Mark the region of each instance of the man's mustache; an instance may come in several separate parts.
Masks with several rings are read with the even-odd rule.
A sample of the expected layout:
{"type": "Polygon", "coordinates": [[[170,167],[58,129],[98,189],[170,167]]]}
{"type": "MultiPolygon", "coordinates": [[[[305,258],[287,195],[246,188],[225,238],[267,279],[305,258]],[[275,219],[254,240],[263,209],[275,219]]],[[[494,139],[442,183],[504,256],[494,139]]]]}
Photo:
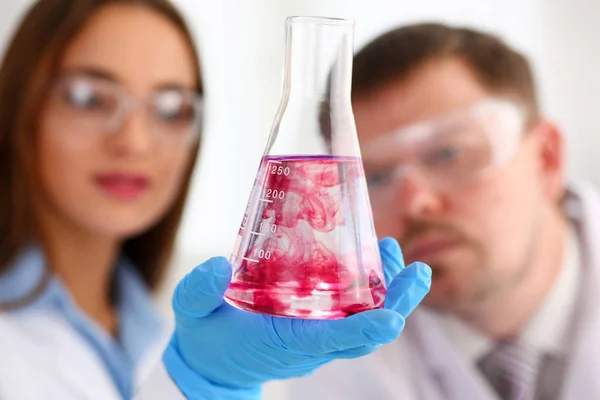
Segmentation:
{"type": "Polygon", "coordinates": [[[435,234],[454,240],[461,242],[471,242],[472,240],[463,230],[450,223],[421,220],[409,220],[403,237],[399,241],[401,245],[406,245],[428,234],[435,234]]]}

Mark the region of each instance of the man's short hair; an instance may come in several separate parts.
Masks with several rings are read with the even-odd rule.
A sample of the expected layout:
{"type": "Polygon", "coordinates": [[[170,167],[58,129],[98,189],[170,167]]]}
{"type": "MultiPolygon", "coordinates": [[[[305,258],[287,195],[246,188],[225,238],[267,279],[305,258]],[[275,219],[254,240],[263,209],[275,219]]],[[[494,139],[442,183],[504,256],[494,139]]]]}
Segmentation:
{"type": "Polygon", "coordinates": [[[539,117],[539,106],[536,94],[536,86],[530,64],[526,57],[508,45],[499,38],[491,34],[463,27],[453,27],[438,23],[422,23],[396,28],[376,38],[356,54],[354,58],[352,93],[354,99],[377,90],[391,83],[408,78],[411,73],[428,62],[454,57],[462,60],[470,68],[481,85],[495,95],[503,95],[515,100],[525,107],[530,121],[539,117]]]}

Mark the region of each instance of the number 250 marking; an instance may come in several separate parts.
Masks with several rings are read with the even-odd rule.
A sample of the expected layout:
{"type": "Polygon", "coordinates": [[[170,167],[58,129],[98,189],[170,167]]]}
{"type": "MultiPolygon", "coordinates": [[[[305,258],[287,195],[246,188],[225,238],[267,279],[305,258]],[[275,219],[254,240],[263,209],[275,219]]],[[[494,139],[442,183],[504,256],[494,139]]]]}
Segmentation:
{"type": "Polygon", "coordinates": [[[271,170],[271,174],[278,175],[283,175],[287,176],[289,175],[291,171],[289,167],[278,166],[274,165],[276,166],[272,166],[271,170]]]}

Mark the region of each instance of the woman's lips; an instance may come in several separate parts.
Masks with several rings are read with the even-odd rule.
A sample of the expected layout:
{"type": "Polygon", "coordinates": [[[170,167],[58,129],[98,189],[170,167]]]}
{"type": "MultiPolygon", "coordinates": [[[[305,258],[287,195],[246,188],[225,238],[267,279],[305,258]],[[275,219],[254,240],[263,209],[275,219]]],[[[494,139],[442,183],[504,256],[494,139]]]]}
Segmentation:
{"type": "Polygon", "coordinates": [[[148,178],[143,174],[130,172],[112,172],[108,173],[97,174],[94,178],[94,181],[101,190],[112,197],[123,200],[134,200],[140,197],[148,191],[150,182],[148,178]]]}

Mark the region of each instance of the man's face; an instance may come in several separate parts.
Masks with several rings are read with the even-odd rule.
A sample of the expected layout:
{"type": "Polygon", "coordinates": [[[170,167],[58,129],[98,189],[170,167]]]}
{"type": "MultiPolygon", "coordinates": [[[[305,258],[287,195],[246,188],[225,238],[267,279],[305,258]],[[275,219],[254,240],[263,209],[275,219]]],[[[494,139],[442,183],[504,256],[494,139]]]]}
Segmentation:
{"type": "MultiPolygon", "coordinates": [[[[380,237],[393,236],[400,242],[407,264],[417,260],[428,263],[433,269],[432,290],[424,302],[434,308],[459,310],[469,308],[501,291],[507,290],[519,282],[528,267],[528,260],[536,249],[538,234],[549,212],[553,212],[559,193],[558,186],[561,170],[555,151],[560,145],[546,134],[548,130],[540,123],[526,132],[524,127],[518,131],[511,157],[485,177],[463,181],[434,182],[437,174],[426,175],[413,168],[399,177],[387,201],[381,201],[370,191],[377,233],[380,237]]],[[[439,120],[441,116],[453,115],[490,97],[491,93],[478,83],[468,67],[458,59],[449,58],[423,65],[406,80],[390,84],[374,93],[356,98],[353,106],[367,179],[379,172],[392,151],[398,159],[391,162],[401,164],[407,154],[400,158],[401,149],[391,150],[388,145],[375,152],[368,150],[390,135],[402,135],[403,129],[424,121],[439,120]]],[[[494,141],[502,143],[502,130],[498,128],[494,141]]],[[[464,129],[460,134],[469,140],[469,129],[464,129]]],[[[461,173],[465,175],[469,171],[466,167],[461,173]]]]}

